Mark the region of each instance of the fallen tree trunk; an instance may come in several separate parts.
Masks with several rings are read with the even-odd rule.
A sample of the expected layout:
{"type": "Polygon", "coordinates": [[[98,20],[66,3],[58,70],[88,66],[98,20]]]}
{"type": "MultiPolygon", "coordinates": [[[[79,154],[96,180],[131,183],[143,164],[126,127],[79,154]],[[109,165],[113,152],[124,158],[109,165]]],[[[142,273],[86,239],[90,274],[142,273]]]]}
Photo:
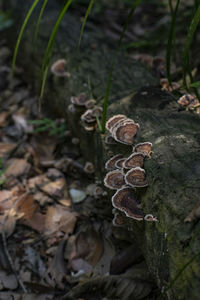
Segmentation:
{"type": "MultiPolygon", "coordinates": [[[[160,90],[157,79],[142,65],[130,59],[123,53],[119,58],[114,70],[109,109],[109,116],[120,113],[125,114],[140,124],[140,128],[137,139],[137,143],[147,141],[153,143],[153,152],[152,159],[146,161],[145,166],[149,187],[140,193],[141,203],[145,214],[151,213],[158,218],[159,222],[140,222],[127,218],[127,231],[130,231],[134,241],[136,240],[144,255],[148,267],[160,289],[165,290],[168,299],[199,299],[200,289],[200,255],[199,224],[197,219],[187,224],[183,221],[199,201],[200,187],[200,116],[180,109],[173,96],[160,90]]],[[[80,51],[76,50],[80,30],[80,26],[77,20],[68,14],[64,19],[59,30],[52,58],[52,62],[59,58],[66,58],[68,71],[72,75],[67,79],[54,78],[51,74],[48,78],[44,100],[46,109],[54,113],[65,117],[74,135],[79,138],[82,153],[86,160],[94,161],[96,169],[96,175],[102,181],[105,174],[104,164],[108,157],[108,150],[104,142],[104,137],[98,131],[92,132],[85,131],[80,121],[81,112],[71,113],[68,108],[71,96],[76,96],[83,92],[92,93],[101,105],[113,56],[113,51],[104,40],[103,33],[97,30],[85,33],[80,51]]],[[[38,80],[42,58],[47,40],[58,13],[59,5],[54,0],[49,2],[47,10],[41,24],[36,49],[33,49],[32,39],[34,26],[30,25],[26,33],[19,55],[19,61],[26,66],[28,76],[38,80]]],[[[16,38],[16,29],[24,17],[24,13],[28,8],[25,0],[16,1],[6,0],[4,5],[12,11],[16,20],[13,32],[10,36],[12,40],[16,38]]],[[[112,146],[111,150],[116,154],[120,150],[126,155],[130,155],[131,147],[126,145],[118,147],[112,146]]]]}

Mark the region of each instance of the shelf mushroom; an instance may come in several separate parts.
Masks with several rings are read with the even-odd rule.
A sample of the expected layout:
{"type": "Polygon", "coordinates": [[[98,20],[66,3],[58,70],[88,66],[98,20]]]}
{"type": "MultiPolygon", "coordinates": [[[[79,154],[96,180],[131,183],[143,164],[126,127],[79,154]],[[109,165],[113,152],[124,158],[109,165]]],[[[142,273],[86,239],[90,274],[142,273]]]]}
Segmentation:
{"type": "Polygon", "coordinates": [[[144,159],[145,157],[143,153],[137,152],[135,153],[133,153],[124,161],[123,166],[125,169],[129,169],[137,167],[143,167],[144,163],[144,159]]]}
{"type": "Polygon", "coordinates": [[[146,156],[150,158],[152,153],[152,143],[148,142],[143,142],[145,143],[141,143],[137,144],[134,148],[133,146],[133,152],[140,152],[144,154],[146,156]]]}
{"type": "Polygon", "coordinates": [[[72,96],[71,99],[71,103],[75,105],[75,106],[86,107],[86,104],[88,100],[87,96],[83,93],[82,93],[78,96],[72,96]]]}
{"type": "Polygon", "coordinates": [[[118,122],[118,121],[123,120],[127,118],[125,115],[119,114],[117,115],[112,116],[114,117],[109,118],[109,119],[106,123],[106,129],[111,132],[112,127],[118,122]]]}
{"type": "Polygon", "coordinates": [[[104,180],[104,185],[110,189],[114,189],[115,190],[119,189],[126,184],[125,183],[125,182],[123,173],[119,170],[115,170],[108,172],[105,177],[104,180]]]}
{"type": "Polygon", "coordinates": [[[113,206],[121,211],[123,211],[126,215],[127,216],[139,221],[142,221],[144,216],[142,209],[140,208],[140,204],[135,195],[134,190],[130,187],[122,187],[121,189],[117,190],[117,192],[113,195],[112,200],[112,202],[113,206]]]}
{"type": "Polygon", "coordinates": [[[122,154],[118,154],[112,157],[106,162],[105,167],[106,170],[112,170],[116,169],[116,168],[115,164],[118,160],[123,158],[123,155],[122,154]]]}
{"type": "Polygon", "coordinates": [[[60,59],[55,62],[54,63],[51,67],[51,71],[53,75],[60,77],[70,77],[70,73],[66,71],[66,60],[64,59],[60,59]]]}
{"type": "Polygon", "coordinates": [[[148,186],[148,184],[146,178],[145,170],[139,167],[135,167],[137,168],[133,168],[128,171],[125,176],[125,180],[126,184],[132,187],[144,187],[148,186]]]}
{"type": "Polygon", "coordinates": [[[128,121],[126,122],[119,122],[119,123],[113,130],[112,136],[113,136],[115,140],[124,144],[131,145],[133,144],[135,140],[135,136],[139,128],[139,124],[132,122],[128,121]]]}

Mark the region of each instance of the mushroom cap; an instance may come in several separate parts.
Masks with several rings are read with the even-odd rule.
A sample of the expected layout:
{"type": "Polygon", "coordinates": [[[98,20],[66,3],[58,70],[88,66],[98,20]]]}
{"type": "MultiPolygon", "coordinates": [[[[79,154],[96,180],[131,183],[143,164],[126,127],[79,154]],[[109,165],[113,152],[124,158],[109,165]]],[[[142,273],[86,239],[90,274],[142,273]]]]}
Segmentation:
{"type": "Polygon", "coordinates": [[[194,96],[190,94],[186,94],[182,96],[177,102],[182,106],[188,108],[195,108],[193,107],[197,104],[199,104],[199,103],[198,99],[194,96]]]}
{"type": "Polygon", "coordinates": [[[85,106],[87,109],[91,109],[95,106],[96,102],[96,100],[94,99],[90,99],[85,102],[85,106]]]}
{"type": "Polygon", "coordinates": [[[86,95],[87,94],[81,93],[79,96],[75,97],[76,96],[71,97],[71,103],[78,106],[82,106],[85,107],[86,105],[87,99],[88,99],[86,95]]]}
{"type": "Polygon", "coordinates": [[[111,128],[110,131],[113,137],[116,128],[117,128],[118,125],[122,125],[130,123],[135,123],[132,119],[128,118],[124,119],[121,119],[116,122],[111,128]]]}
{"type": "Polygon", "coordinates": [[[129,122],[120,123],[114,128],[112,134],[115,140],[124,144],[131,145],[134,143],[134,138],[139,128],[139,124],[133,122],[127,121],[129,122]]]}
{"type": "Polygon", "coordinates": [[[85,113],[81,115],[81,120],[86,123],[92,123],[96,122],[96,118],[93,113],[93,110],[92,109],[88,109],[85,113]]]}
{"type": "Polygon", "coordinates": [[[70,77],[70,73],[66,71],[66,60],[64,59],[60,59],[53,63],[53,65],[51,67],[51,72],[55,75],[59,77],[70,77]]]}
{"type": "Polygon", "coordinates": [[[127,158],[122,158],[118,160],[115,162],[115,167],[118,169],[122,169],[123,168],[123,164],[126,159],[127,158]]]}
{"type": "Polygon", "coordinates": [[[123,166],[124,168],[129,169],[137,167],[143,167],[145,155],[144,157],[144,154],[139,152],[134,153],[136,152],[133,153],[124,161],[123,166]]]}
{"type": "Polygon", "coordinates": [[[122,187],[121,189],[117,190],[117,192],[113,195],[112,200],[112,202],[113,206],[121,211],[125,212],[126,216],[127,216],[140,221],[143,220],[143,211],[141,210],[139,201],[137,199],[133,189],[130,187],[122,187]]]}
{"type": "Polygon", "coordinates": [[[115,165],[116,161],[117,161],[122,158],[123,158],[123,155],[122,154],[118,154],[114,156],[113,156],[106,162],[105,167],[106,170],[112,170],[116,169],[115,165]]]}
{"type": "Polygon", "coordinates": [[[115,226],[120,227],[124,225],[126,223],[122,215],[118,212],[114,212],[114,217],[112,221],[112,224],[115,226]]]}
{"type": "Polygon", "coordinates": [[[139,167],[137,167],[129,170],[125,175],[125,180],[126,184],[132,187],[143,187],[148,186],[147,180],[146,179],[145,170],[139,167]]]}
{"type": "Polygon", "coordinates": [[[101,106],[94,106],[92,110],[94,116],[97,117],[101,117],[102,113],[103,110],[101,106]]]}
{"type": "Polygon", "coordinates": [[[84,169],[84,170],[87,174],[91,174],[94,173],[95,170],[94,167],[93,163],[87,161],[85,164],[84,169]]]}
{"type": "Polygon", "coordinates": [[[105,177],[104,180],[104,185],[109,188],[114,190],[119,189],[126,184],[125,183],[125,182],[123,173],[119,170],[114,170],[109,172],[108,172],[105,177]]]}
{"type": "Polygon", "coordinates": [[[112,145],[117,143],[111,135],[107,135],[105,138],[105,143],[109,145],[112,145]]]}
{"type": "Polygon", "coordinates": [[[151,214],[147,214],[146,216],[145,214],[144,220],[147,221],[158,222],[158,221],[157,217],[155,217],[151,214]]]}
{"type": "Polygon", "coordinates": [[[142,153],[146,156],[150,158],[151,156],[152,150],[151,152],[152,148],[152,143],[148,142],[143,142],[145,143],[140,143],[136,145],[133,149],[133,152],[138,152],[142,153]]]}
{"type": "Polygon", "coordinates": [[[128,118],[124,115],[120,114],[117,115],[112,116],[114,117],[109,118],[109,119],[106,123],[106,128],[109,132],[110,130],[115,124],[116,123],[120,120],[128,118]]]}

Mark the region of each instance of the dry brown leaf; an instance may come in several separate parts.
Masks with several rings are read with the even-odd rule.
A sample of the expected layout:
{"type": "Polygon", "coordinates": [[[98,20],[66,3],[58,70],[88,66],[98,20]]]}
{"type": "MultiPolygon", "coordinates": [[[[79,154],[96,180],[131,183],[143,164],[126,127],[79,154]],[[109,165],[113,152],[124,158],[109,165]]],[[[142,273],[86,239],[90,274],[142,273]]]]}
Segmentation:
{"type": "Polygon", "coordinates": [[[0,191],[0,211],[2,212],[6,210],[11,208],[12,207],[14,202],[16,201],[18,197],[24,193],[24,189],[19,186],[20,185],[13,187],[10,191],[8,190],[4,190],[0,191]]]}
{"type": "Polygon", "coordinates": [[[6,120],[9,114],[9,112],[5,111],[1,113],[0,114],[0,127],[4,127],[6,124],[6,120]]]}
{"type": "Polygon", "coordinates": [[[37,231],[41,233],[44,231],[45,225],[44,227],[45,221],[45,215],[41,214],[41,213],[36,211],[33,215],[31,219],[29,219],[23,220],[23,224],[28,226],[37,231]]]}
{"type": "Polygon", "coordinates": [[[15,143],[6,143],[0,142],[0,157],[4,157],[9,155],[10,153],[11,152],[16,148],[17,144],[15,143]]]}
{"type": "Polygon", "coordinates": [[[37,154],[39,161],[42,163],[46,161],[53,160],[54,158],[54,152],[56,145],[56,138],[52,136],[47,136],[49,135],[45,133],[41,133],[36,136],[32,137],[31,141],[30,143],[33,148],[37,154]]]}
{"type": "Polygon", "coordinates": [[[34,196],[34,200],[35,200],[42,206],[46,205],[44,204],[53,203],[54,201],[54,200],[46,195],[42,192],[38,191],[39,192],[34,193],[33,198],[34,196]]]}
{"type": "Polygon", "coordinates": [[[10,290],[14,290],[18,287],[18,283],[16,278],[14,274],[6,274],[6,272],[2,270],[0,272],[0,290],[6,289],[10,290]]]}
{"type": "Polygon", "coordinates": [[[64,206],[69,207],[72,205],[72,202],[70,198],[66,199],[62,199],[57,201],[64,206]]]}
{"type": "Polygon", "coordinates": [[[44,186],[40,187],[41,190],[50,196],[54,198],[59,199],[64,197],[67,190],[66,187],[66,182],[64,178],[60,178],[55,181],[51,181],[45,184],[44,186]]]}
{"type": "Polygon", "coordinates": [[[74,259],[81,258],[89,264],[93,266],[93,267],[97,264],[101,257],[103,252],[103,243],[102,239],[97,231],[96,232],[93,228],[89,228],[87,231],[83,232],[79,232],[75,239],[73,239],[69,249],[67,249],[67,253],[66,253],[68,261],[69,261],[69,266],[72,266],[72,261],[74,261],[74,259]]]}
{"type": "Polygon", "coordinates": [[[45,220],[45,233],[48,234],[55,232],[59,230],[69,234],[73,233],[76,223],[78,215],[76,212],[72,212],[70,211],[66,208],[60,205],[55,205],[57,206],[52,206],[48,207],[45,220]]]}
{"type": "Polygon", "coordinates": [[[29,171],[31,167],[31,166],[26,160],[22,159],[13,158],[13,159],[8,160],[7,165],[8,163],[8,167],[5,173],[6,178],[7,177],[11,176],[16,177],[24,175],[26,175],[29,171]]]}
{"type": "Polygon", "coordinates": [[[35,213],[37,208],[39,208],[39,206],[34,200],[33,195],[29,194],[25,194],[18,200],[17,201],[15,207],[16,212],[20,214],[23,214],[23,220],[28,220],[32,218],[34,213],[35,213]]]}
{"type": "Polygon", "coordinates": [[[35,190],[38,185],[38,187],[42,185],[42,184],[46,184],[45,183],[49,182],[49,179],[47,178],[45,174],[40,175],[35,177],[30,178],[27,183],[28,187],[30,188],[28,189],[35,190]]]}

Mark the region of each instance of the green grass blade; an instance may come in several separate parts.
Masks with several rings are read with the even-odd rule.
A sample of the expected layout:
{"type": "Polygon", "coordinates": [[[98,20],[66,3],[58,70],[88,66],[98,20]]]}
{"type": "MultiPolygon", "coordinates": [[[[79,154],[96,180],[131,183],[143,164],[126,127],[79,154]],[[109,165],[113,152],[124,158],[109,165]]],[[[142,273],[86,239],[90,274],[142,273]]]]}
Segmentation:
{"type": "Polygon", "coordinates": [[[39,113],[41,110],[41,99],[43,98],[45,86],[47,78],[49,66],[48,64],[45,69],[43,74],[41,88],[39,100],[39,113]]]}
{"type": "Polygon", "coordinates": [[[141,0],[135,0],[127,18],[126,22],[123,27],[123,30],[120,37],[118,44],[113,60],[109,74],[107,83],[106,90],[104,98],[103,108],[102,119],[102,124],[101,129],[102,127],[102,133],[105,133],[105,127],[107,116],[107,112],[109,96],[111,84],[113,71],[116,61],[119,50],[121,46],[122,41],[126,30],[129,24],[134,12],[136,8],[139,4],[141,0]]]}
{"type": "Polygon", "coordinates": [[[22,37],[23,34],[27,24],[33,12],[39,1],[40,0],[34,0],[34,1],[27,14],[22,25],[18,36],[16,45],[14,51],[13,59],[12,64],[12,75],[14,72],[16,61],[17,56],[19,47],[22,37]]]}
{"type": "Polygon", "coordinates": [[[42,16],[43,16],[44,11],[47,4],[48,0],[44,0],[43,3],[42,7],[40,11],[39,17],[38,17],[35,30],[34,35],[34,47],[35,47],[37,39],[39,28],[42,16]]]}
{"type": "Polygon", "coordinates": [[[80,48],[81,41],[85,25],[88,17],[95,1],[96,0],[91,0],[87,9],[83,22],[81,28],[80,37],[79,35],[78,49],[80,48]]]}
{"type": "Polygon", "coordinates": [[[59,26],[64,16],[72,1],[73,0],[68,0],[67,2],[62,9],[59,15],[55,25],[53,29],[50,37],[48,43],[47,47],[45,51],[44,57],[42,65],[42,74],[46,68],[46,67],[49,62],[49,61],[52,51],[56,36],[58,29],[59,26]]]}
{"type": "Polygon", "coordinates": [[[195,82],[191,83],[191,85],[189,86],[196,88],[200,87],[200,81],[195,82]]]}
{"type": "Polygon", "coordinates": [[[57,32],[60,24],[64,16],[70,5],[73,0],[68,0],[67,2],[62,9],[59,15],[55,25],[53,29],[46,49],[45,52],[42,65],[42,82],[40,96],[40,100],[43,96],[46,82],[49,66],[49,62],[54,44],[57,32]]]}
{"type": "Polygon", "coordinates": [[[170,28],[168,40],[166,55],[166,63],[167,77],[170,84],[171,86],[171,56],[173,44],[175,29],[177,13],[180,1],[181,0],[177,0],[176,6],[173,12],[172,13],[172,18],[170,28]]]}
{"type": "Polygon", "coordinates": [[[188,66],[188,64],[189,50],[193,40],[195,32],[199,23],[200,19],[200,5],[199,5],[193,18],[189,27],[185,44],[183,52],[182,60],[183,78],[183,82],[187,89],[186,75],[188,66]]]}

